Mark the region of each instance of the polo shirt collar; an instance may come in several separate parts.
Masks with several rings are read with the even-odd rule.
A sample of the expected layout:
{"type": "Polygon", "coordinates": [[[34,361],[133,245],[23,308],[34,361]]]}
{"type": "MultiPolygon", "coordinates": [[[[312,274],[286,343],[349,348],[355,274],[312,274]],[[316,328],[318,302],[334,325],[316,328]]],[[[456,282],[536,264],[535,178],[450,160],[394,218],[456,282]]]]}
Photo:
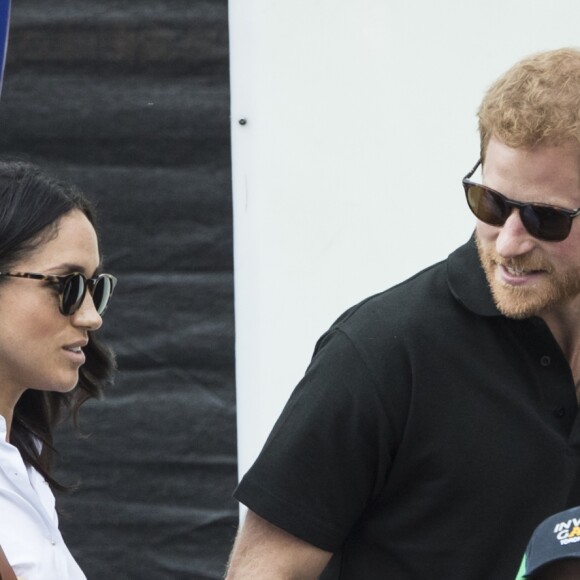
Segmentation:
{"type": "Polygon", "coordinates": [[[484,316],[502,316],[495,304],[483,269],[480,261],[474,234],[468,242],[450,254],[447,264],[448,285],[453,296],[467,308],[477,314],[484,316]]]}

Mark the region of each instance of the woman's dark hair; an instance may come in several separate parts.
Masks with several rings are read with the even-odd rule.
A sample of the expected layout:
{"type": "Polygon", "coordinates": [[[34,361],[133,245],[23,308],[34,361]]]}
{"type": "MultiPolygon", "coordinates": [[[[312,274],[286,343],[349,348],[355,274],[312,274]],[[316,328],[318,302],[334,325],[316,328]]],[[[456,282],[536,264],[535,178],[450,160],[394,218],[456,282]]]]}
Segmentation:
{"type": "MultiPolygon", "coordinates": [[[[83,212],[95,228],[95,212],[89,201],[74,187],[59,182],[43,173],[35,165],[22,161],[0,160],[0,272],[9,271],[12,266],[45,242],[56,235],[60,219],[71,211],[77,209],[83,212]]],[[[46,480],[53,490],[65,491],[69,488],[56,481],[52,474],[52,469],[55,452],[53,444],[53,429],[65,416],[70,415],[76,428],[79,408],[87,400],[101,395],[103,387],[111,381],[116,366],[112,351],[97,339],[93,333],[89,333],[89,344],[85,347],[86,363],[80,368],[79,381],[75,389],[67,393],[49,392],[29,389],[23,393],[15,407],[9,441],[19,449],[25,463],[35,468],[46,480]]]]}

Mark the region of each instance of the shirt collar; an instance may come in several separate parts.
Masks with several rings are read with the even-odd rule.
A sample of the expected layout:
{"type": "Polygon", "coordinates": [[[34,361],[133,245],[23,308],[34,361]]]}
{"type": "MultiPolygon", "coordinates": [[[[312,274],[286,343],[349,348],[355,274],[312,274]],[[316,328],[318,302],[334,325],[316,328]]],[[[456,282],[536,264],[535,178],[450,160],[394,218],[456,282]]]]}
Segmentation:
{"type": "Polygon", "coordinates": [[[484,316],[497,316],[501,315],[495,304],[483,269],[480,261],[474,234],[469,241],[451,254],[447,261],[448,285],[453,296],[467,308],[477,314],[484,316]]]}
{"type": "Polygon", "coordinates": [[[5,417],[2,415],[0,415],[0,442],[5,442],[7,438],[7,426],[5,417]]]}

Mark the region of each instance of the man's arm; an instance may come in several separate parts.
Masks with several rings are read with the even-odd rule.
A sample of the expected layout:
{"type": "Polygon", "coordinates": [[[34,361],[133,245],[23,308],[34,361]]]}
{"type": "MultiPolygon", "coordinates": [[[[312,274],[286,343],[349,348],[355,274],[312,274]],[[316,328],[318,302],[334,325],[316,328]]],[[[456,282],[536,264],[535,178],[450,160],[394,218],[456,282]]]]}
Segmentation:
{"type": "Polygon", "coordinates": [[[271,524],[249,510],[244,524],[236,539],[230,559],[226,580],[313,580],[318,579],[333,554],[320,549],[294,536],[271,524]]]}

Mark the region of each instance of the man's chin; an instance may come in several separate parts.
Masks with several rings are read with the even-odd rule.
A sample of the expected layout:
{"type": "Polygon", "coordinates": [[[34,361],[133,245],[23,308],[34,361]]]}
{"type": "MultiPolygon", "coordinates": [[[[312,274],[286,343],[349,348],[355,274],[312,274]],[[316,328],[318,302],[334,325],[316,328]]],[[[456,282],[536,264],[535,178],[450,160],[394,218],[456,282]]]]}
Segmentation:
{"type": "Polygon", "coordinates": [[[494,284],[490,284],[493,298],[497,308],[504,315],[509,318],[518,319],[524,319],[539,315],[546,307],[545,301],[542,297],[530,291],[529,289],[498,287],[494,284]]]}

